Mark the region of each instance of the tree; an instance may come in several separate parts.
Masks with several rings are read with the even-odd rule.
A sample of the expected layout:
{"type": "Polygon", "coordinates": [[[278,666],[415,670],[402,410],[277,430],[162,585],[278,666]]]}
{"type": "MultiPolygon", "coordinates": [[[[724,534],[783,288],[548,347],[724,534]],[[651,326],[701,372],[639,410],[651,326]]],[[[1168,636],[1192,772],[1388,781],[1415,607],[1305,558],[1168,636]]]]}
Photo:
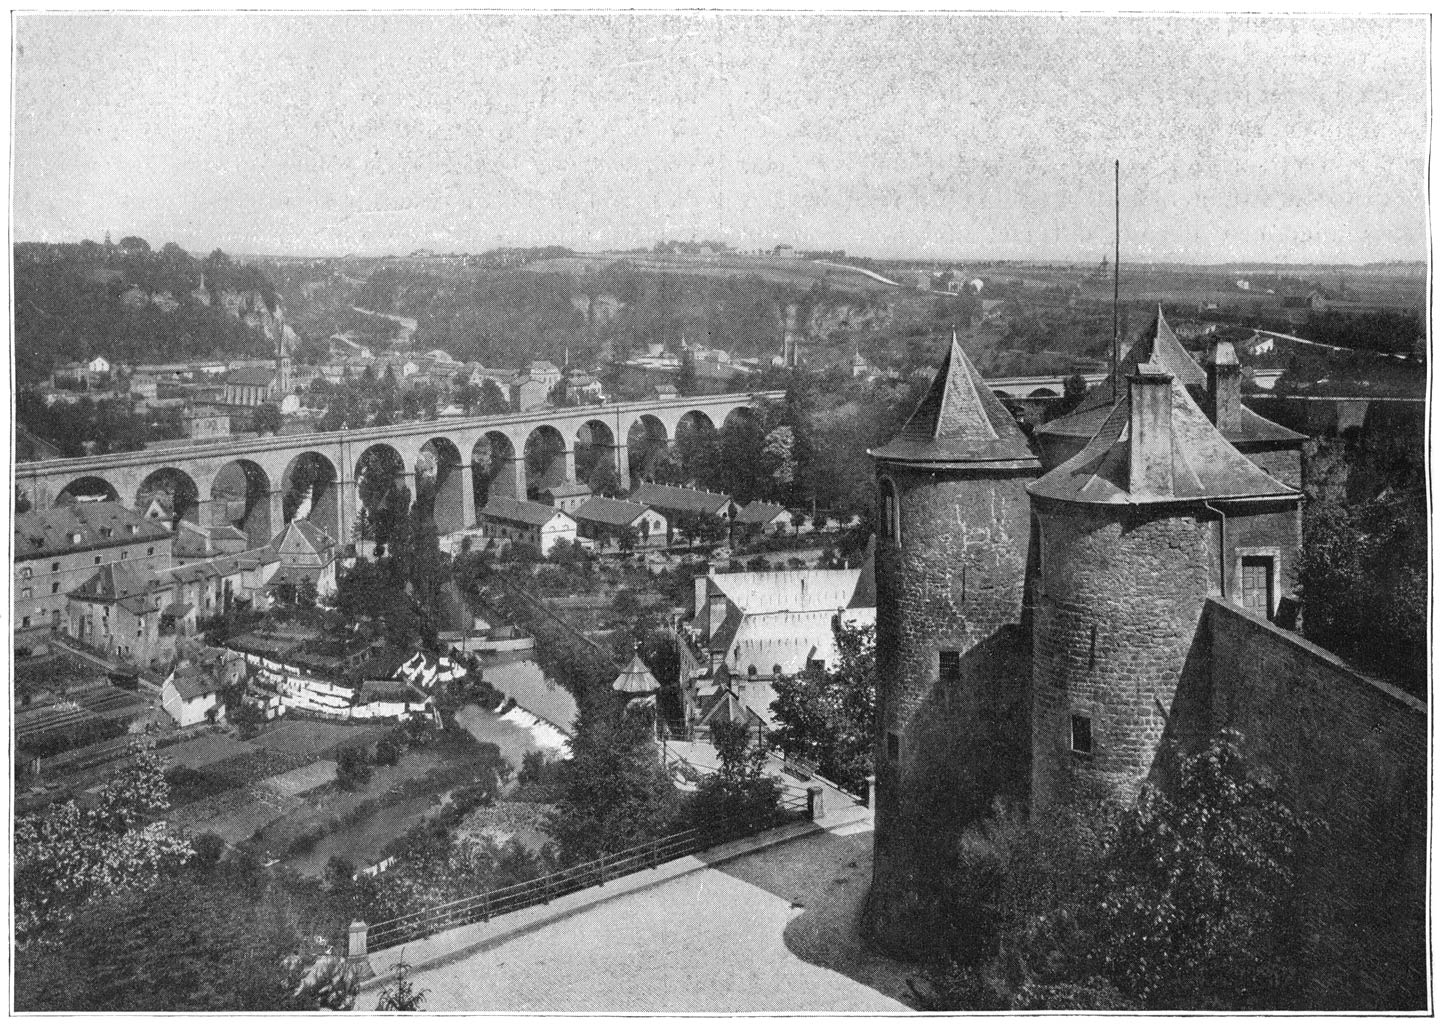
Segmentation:
{"type": "Polygon", "coordinates": [[[583,704],[572,743],[572,757],[561,768],[562,796],[545,829],[555,841],[563,861],[571,863],[592,859],[600,853],[627,849],[664,834],[674,826],[679,803],[675,788],[661,766],[653,741],[653,724],[648,713],[626,713],[608,693],[600,695],[606,699],[583,704]]]}
{"type": "Polygon", "coordinates": [[[363,748],[357,747],[344,747],[337,753],[337,783],[344,789],[351,790],[365,785],[370,781],[372,773],[369,761],[363,748]]]}
{"type": "Polygon", "coordinates": [[[23,949],[16,965],[16,1005],[27,1010],[103,1012],[246,1012],[340,1008],[352,1003],[357,980],[343,962],[301,929],[297,917],[259,875],[254,883],[222,873],[209,878],[179,877],[145,890],[89,901],[56,943],[35,943],[23,949]]]}
{"type": "Polygon", "coordinates": [[[688,808],[692,820],[698,827],[723,822],[746,826],[767,824],[774,818],[780,794],[780,781],[767,773],[767,756],[762,748],[751,745],[751,732],[745,724],[736,722],[717,722],[711,729],[711,741],[716,749],[720,768],[702,780],[688,808]]]}
{"type": "Polygon", "coordinates": [[[801,758],[814,764],[817,770],[851,791],[859,792],[873,772],[873,753],[876,703],[874,626],[854,626],[839,622],[833,626],[839,659],[834,666],[821,669],[811,667],[794,676],[781,676],[773,684],[776,697],[770,708],[776,727],[771,734],[772,742],[789,756],[801,758]]]}
{"type": "Polygon", "coordinates": [[[403,950],[396,971],[396,980],[393,987],[388,985],[383,988],[376,1008],[378,1012],[417,1012],[422,1010],[428,989],[417,990],[407,977],[411,966],[404,961],[403,950]]]}
{"type": "Polygon", "coordinates": [[[17,938],[26,939],[62,923],[90,898],[148,888],[165,872],[186,862],[194,853],[188,841],[169,832],[164,821],[153,820],[169,807],[169,789],[161,760],[153,753],[136,747],[129,764],[103,784],[94,807],[82,808],[72,800],[16,819],[14,853],[15,926],[17,938]]]}
{"type": "Polygon", "coordinates": [[[493,379],[487,378],[481,383],[480,411],[481,415],[503,415],[511,411],[509,402],[500,386],[493,379]]]}

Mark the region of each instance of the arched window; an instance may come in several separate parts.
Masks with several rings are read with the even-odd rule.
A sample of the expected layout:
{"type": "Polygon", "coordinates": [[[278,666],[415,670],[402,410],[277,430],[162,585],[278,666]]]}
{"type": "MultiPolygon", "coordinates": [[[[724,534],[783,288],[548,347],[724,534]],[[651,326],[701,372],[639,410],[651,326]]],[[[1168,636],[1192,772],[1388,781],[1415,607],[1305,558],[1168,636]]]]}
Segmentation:
{"type": "Polygon", "coordinates": [[[887,478],[880,480],[879,490],[881,535],[885,538],[898,545],[901,539],[900,532],[897,491],[893,482],[887,478]]]}
{"type": "Polygon", "coordinates": [[[783,673],[782,666],[778,664],[772,665],[772,675],[779,678],[783,673]]]}
{"type": "Polygon", "coordinates": [[[748,667],[747,674],[749,678],[755,678],[758,674],[756,666],[752,664],[748,667]]]}

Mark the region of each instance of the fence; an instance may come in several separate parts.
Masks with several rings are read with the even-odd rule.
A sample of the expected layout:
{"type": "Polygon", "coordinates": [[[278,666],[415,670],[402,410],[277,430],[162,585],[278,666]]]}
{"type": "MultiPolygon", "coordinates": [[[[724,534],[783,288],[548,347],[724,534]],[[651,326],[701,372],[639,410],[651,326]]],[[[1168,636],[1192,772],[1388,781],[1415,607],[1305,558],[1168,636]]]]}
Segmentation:
{"type": "MultiPolygon", "coordinates": [[[[731,820],[666,836],[537,878],[421,910],[373,925],[356,922],[350,929],[349,956],[357,957],[441,932],[540,904],[594,886],[674,860],[773,825],[731,820]]],[[[781,795],[780,811],[814,820],[824,815],[819,788],[810,790],[808,799],[789,794],[781,795]]]]}

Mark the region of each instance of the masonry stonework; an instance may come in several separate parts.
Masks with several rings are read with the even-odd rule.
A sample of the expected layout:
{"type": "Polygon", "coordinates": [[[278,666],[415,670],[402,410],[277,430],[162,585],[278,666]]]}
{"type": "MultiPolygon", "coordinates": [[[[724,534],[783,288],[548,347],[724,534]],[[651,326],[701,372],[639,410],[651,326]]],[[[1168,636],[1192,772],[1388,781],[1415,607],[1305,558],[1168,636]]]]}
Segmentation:
{"type": "Polygon", "coordinates": [[[872,924],[876,937],[889,948],[916,952],[940,933],[933,921],[935,879],[947,872],[959,833],[990,810],[996,798],[1023,802],[1028,786],[1029,641],[1024,616],[1030,522],[1025,484],[1037,470],[928,472],[881,464],[881,475],[894,483],[898,498],[900,541],[880,540],[876,549],[878,727],[875,871],[872,924]]]}
{"type": "Polygon", "coordinates": [[[1096,791],[1131,796],[1150,772],[1210,586],[1216,525],[1167,507],[1063,506],[1036,501],[1042,546],[1040,594],[1035,612],[1032,741],[1033,770],[1032,805],[1035,809],[1096,791]],[[1089,720],[1090,750],[1075,750],[1074,716],[1089,720]]]}
{"type": "Polygon", "coordinates": [[[1309,1009],[1368,1011],[1424,1008],[1426,999],[1426,887],[1428,807],[1428,717],[1425,703],[1395,688],[1359,674],[1330,653],[1265,620],[1220,601],[1210,601],[1197,640],[1197,660],[1204,660],[1210,727],[1238,729],[1249,761],[1274,774],[1298,808],[1318,823],[1300,858],[1304,866],[1291,909],[1306,947],[1304,960],[1325,965],[1308,978],[1309,1009]]]}

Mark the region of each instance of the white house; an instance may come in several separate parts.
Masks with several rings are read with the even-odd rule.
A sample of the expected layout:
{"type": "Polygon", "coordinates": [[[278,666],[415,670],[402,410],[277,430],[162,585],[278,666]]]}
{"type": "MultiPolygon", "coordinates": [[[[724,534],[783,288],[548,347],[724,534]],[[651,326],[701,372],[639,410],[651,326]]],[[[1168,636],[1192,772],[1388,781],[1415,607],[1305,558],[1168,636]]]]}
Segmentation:
{"type": "Polygon", "coordinates": [[[162,705],[179,727],[185,727],[213,720],[224,720],[225,710],[220,701],[221,680],[214,674],[199,666],[187,664],[177,668],[166,678],[162,688],[162,705]]]}
{"type": "Polygon", "coordinates": [[[574,543],[577,533],[577,523],[571,516],[553,506],[501,496],[493,496],[476,516],[486,537],[531,544],[539,549],[542,555],[548,555],[557,541],[564,540],[574,543]]]}

